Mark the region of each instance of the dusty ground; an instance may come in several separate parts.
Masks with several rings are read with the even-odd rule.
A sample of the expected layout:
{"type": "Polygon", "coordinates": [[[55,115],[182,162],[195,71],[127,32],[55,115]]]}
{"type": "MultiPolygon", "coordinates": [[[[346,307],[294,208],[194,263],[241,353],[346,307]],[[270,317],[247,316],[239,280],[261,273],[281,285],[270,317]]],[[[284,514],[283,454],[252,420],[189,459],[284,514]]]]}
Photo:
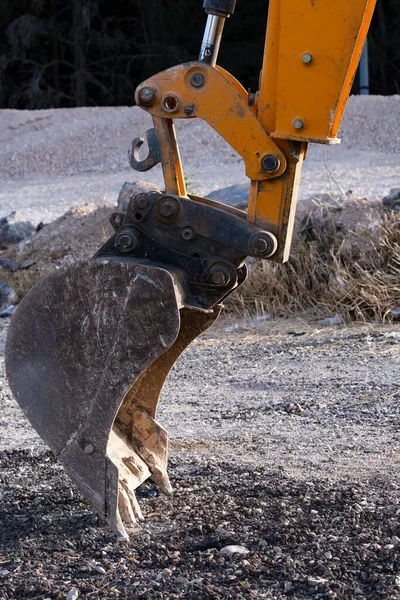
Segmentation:
{"type": "Polygon", "coordinates": [[[400,599],[400,481],[399,326],[359,326],[327,329],[316,323],[292,321],[223,322],[192,345],[173,370],[162,396],[159,421],[167,427],[172,441],[170,472],[176,492],[171,500],[148,494],[154,489],[145,485],[139,495],[142,508],[150,518],[131,544],[117,542],[85,503],[22,417],[2,378],[1,409],[1,482],[0,571],[4,599],[65,598],[68,591],[76,587],[84,598],[193,598],[359,599],[400,599]],[[225,559],[219,550],[229,544],[242,544],[250,554],[225,559]]]}
{"type": "MultiPolygon", "coordinates": [[[[143,134],[152,125],[149,116],[138,108],[120,107],[116,108],[82,108],[63,110],[30,111],[0,110],[0,161],[1,167],[0,214],[19,209],[35,223],[48,222],[60,216],[72,206],[90,202],[97,204],[104,202],[114,203],[123,182],[135,179],[144,179],[162,185],[160,166],[147,173],[134,173],[127,165],[127,149],[133,138],[143,134]]],[[[400,137],[398,133],[400,118],[400,96],[376,97],[351,97],[341,128],[342,145],[338,146],[311,146],[305,166],[300,193],[302,199],[317,193],[333,193],[353,191],[354,197],[380,198],[399,185],[400,175],[400,137]]],[[[193,190],[200,195],[225,186],[246,181],[241,160],[221,139],[213,130],[200,120],[177,122],[178,133],[186,176],[193,190]]]]}
{"type": "MultiPolygon", "coordinates": [[[[185,598],[227,599],[264,598],[279,600],[400,600],[400,413],[399,324],[327,328],[315,321],[230,321],[226,318],[191,346],[170,375],[161,399],[159,421],[168,429],[171,440],[170,476],[176,493],[168,500],[147,484],[138,494],[147,521],[130,543],[117,541],[82,498],[23,417],[6,384],[3,358],[8,321],[0,321],[0,600],[64,600],[73,589],[84,599],[185,598]],[[241,544],[249,553],[227,557],[219,550],[230,544],[241,544]]],[[[147,125],[137,109],[77,109],[72,111],[0,112],[1,214],[17,208],[34,221],[51,221],[73,205],[114,203],[122,183],[138,177],[125,169],[126,146],[147,125]]],[[[302,188],[303,199],[315,193],[353,189],[355,197],[381,198],[392,187],[400,187],[399,137],[400,97],[386,98],[352,98],[343,126],[343,147],[311,149],[302,188]]],[[[198,122],[180,125],[188,175],[199,193],[245,180],[238,159],[198,122]]],[[[66,249],[63,240],[72,218],[61,218],[47,240],[56,261],[76,260],[76,242],[66,249]]],[[[106,237],[104,207],[89,224],[106,237]]],[[[84,209],[75,220],[85,222],[84,209]]],[[[152,180],[161,184],[159,171],[152,180]]]]}

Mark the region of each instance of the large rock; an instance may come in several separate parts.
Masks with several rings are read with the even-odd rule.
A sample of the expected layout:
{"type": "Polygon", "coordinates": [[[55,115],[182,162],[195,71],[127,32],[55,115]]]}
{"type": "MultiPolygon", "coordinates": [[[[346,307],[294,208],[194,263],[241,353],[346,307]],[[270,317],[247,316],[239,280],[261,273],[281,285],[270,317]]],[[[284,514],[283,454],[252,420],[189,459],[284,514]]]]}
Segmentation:
{"type": "Polygon", "coordinates": [[[119,212],[125,213],[127,209],[130,199],[135,196],[141,193],[147,193],[151,191],[161,191],[156,185],[146,182],[137,181],[132,183],[128,182],[125,182],[122,187],[119,194],[118,200],[118,204],[117,208],[119,212]]]}
{"type": "Polygon", "coordinates": [[[387,210],[400,211],[400,188],[395,188],[390,190],[390,194],[388,196],[384,197],[382,201],[383,207],[387,210]]]}
{"type": "Polygon", "coordinates": [[[0,218],[0,248],[3,249],[9,246],[20,242],[34,233],[37,230],[31,222],[23,220],[17,212],[12,212],[10,215],[0,218]]]}
{"type": "Polygon", "coordinates": [[[10,285],[6,283],[2,283],[0,286],[0,312],[4,311],[4,310],[13,305],[15,305],[18,300],[18,297],[14,289],[10,285]]]}
{"type": "Polygon", "coordinates": [[[209,199],[217,201],[242,210],[246,210],[247,209],[249,193],[249,183],[243,184],[237,184],[214,191],[208,194],[207,196],[209,199]]]}

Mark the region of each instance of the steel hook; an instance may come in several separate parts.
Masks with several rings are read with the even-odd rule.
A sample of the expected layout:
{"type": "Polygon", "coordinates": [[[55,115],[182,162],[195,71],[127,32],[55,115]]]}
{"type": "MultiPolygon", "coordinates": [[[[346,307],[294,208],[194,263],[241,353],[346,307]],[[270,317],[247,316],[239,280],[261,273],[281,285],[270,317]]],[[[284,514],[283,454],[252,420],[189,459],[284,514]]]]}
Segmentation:
{"type": "Polygon", "coordinates": [[[146,134],[149,151],[148,156],[143,160],[139,160],[139,151],[145,141],[143,138],[135,138],[132,142],[128,151],[128,156],[130,165],[134,170],[142,172],[148,171],[161,161],[161,158],[158,143],[156,132],[154,128],[147,130],[146,134]]]}

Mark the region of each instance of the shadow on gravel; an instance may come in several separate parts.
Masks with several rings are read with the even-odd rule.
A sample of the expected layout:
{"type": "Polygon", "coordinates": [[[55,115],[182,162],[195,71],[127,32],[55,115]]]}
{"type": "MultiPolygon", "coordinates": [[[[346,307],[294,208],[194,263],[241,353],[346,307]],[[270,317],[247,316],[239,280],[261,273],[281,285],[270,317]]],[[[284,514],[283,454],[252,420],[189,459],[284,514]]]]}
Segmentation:
{"type": "Polygon", "coordinates": [[[33,454],[28,451],[0,452],[0,600],[63,599],[73,587],[80,591],[80,598],[101,599],[171,598],[206,599],[274,598],[279,600],[368,599],[400,600],[400,509],[398,484],[375,476],[369,481],[334,484],[325,480],[301,482],[279,475],[267,468],[248,471],[226,463],[199,457],[170,460],[170,473],[175,492],[172,499],[161,497],[149,486],[142,487],[138,496],[147,521],[133,536],[130,543],[119,540],[103,525],[95,512],[87,505],[49,453],[33,454]],[[230,544],[245,547],[242,554],[224,555],[219,551],[230,544]]]}

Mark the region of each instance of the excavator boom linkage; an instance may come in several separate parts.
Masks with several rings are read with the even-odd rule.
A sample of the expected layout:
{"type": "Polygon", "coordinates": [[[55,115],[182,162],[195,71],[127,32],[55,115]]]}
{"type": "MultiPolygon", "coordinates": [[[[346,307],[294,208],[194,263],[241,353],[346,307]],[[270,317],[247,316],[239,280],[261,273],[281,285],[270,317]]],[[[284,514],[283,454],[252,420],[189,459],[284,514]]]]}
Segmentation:
{"type": "Polygon", "coordinates": [[[284,262],[289,256],[299,181],[309,142],[336,144],[338,130],[370,24],[376,0],[270,0],[263,63],[258,91],[249,94],[232,75],[216,64],[225,22],[235,11],[236,0],[204,0],[207,22],[198,60],[175,66],[148,79],[136,89],[136,104],[151,115],[154,126],[147,132],[148,154],[143,160],[138,153],[145,140],[136,137],[129,150],[129,161],[134,170],[145,172],[161,162],[166,190],[132,196],[126,213],[111,214],[114,233],[90,261],[56,271],[44,278],[25,296],[11,322],[6,349],[6,370],[12,392],[30,422],[59,459],[71,479],[116,532],[128,538],[128,528],[143,518],[134,491],[149,477],[168,495],[172,490],[167,473],[168,438],[165,429],[155,420],[159,396],[170,369],[187,346],[217,320],[224,299],[240,286],[246,278],[246,257],[284,262]],[[202,118],[242,157],[249,182],[249,199],[247,212],[187,193],[173,120],[202,118]]]}

